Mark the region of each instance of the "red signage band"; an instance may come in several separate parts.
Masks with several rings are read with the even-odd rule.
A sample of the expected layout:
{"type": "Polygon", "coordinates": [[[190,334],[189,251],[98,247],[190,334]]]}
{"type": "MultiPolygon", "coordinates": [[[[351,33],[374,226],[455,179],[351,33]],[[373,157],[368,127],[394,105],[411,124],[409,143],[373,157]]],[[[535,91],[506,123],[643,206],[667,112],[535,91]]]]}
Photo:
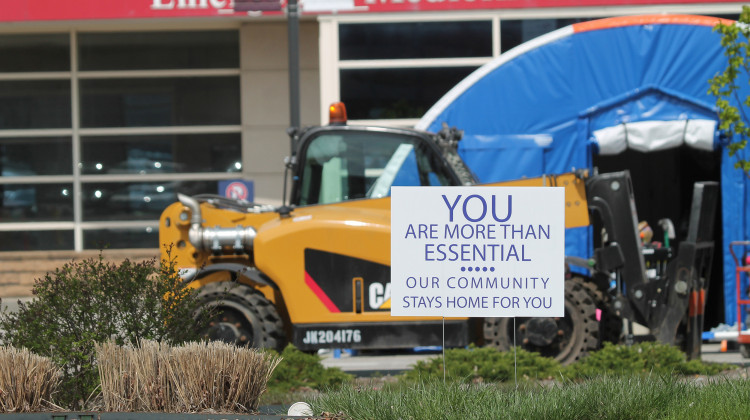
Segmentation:
{"type": "MultiPolygon", "coordinates": [[[[155,18],[206,17],[218,17],[225,16],[240,17],[258,13],[278,15],[284,13],[279,11],[269,11],[267,3],[271,1],[259,1],[265,5],[255,12],[235,11],[235,0],[119,0],[115,1],[95,0],[78,0],[71,2],[56,0],[4,0],[0,12],[0,22],[109,19],[155,18]]],[[[335,11],[342,13],[365,13],[439,11],[492,9],[510,9],[562,7],[609,6],[669,4],[702,4],[736,2],[741,3],[737,0],[298,0],[303,14],[323,14],[335,11]]],[[[285,8],[287,0],[278,0],[281,8],[285,8]]],[[[239,8],[247,7],[243,2],[239,8]]]]}
{"type": "Polygon", "coordinates": [[[234,12],[234,0],[119,0],[115,1],[91,0],[78,0],[74,2],[55,0],[3,0],[3,4],[0,10],[0,22],[71,20],[146,18],[199,17],[236,16],[247,16],[247,12],[234,12]]]}
{"type": "MultiPolygon", "coordinates": [[[[699,0],[354,0],[357,12],[390,12],[468,10],[483,9],[527,9],[557,7],[615,6],[627,6],[669,4],[722,3],[726,3],[726,1],[709,0],[705,1],[699,0]]],[[[730,2],[742,3],[736,0],[729,0],[730,2]]]]}

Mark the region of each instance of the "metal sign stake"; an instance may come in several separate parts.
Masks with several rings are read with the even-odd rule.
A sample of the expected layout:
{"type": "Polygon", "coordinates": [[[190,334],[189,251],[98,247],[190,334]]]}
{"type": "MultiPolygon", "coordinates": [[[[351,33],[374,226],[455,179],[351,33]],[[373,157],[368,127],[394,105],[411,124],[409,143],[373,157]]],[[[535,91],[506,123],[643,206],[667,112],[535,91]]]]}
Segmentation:
{"type": "Polygon", "coordinates": [[[513,337],[514,359],[514,377],[516,390],[518,389],[517,374],[517,357],[516,336],[516,319],[517,318],[513,317],[513,337]]]}
{"type": "Polygon", "coordinates": [[[444,385],[446,381],[446,372],[445,351],[445,317],[443,317],[442,320],[442,347],[443,369],[443,373],[444,385]]]}

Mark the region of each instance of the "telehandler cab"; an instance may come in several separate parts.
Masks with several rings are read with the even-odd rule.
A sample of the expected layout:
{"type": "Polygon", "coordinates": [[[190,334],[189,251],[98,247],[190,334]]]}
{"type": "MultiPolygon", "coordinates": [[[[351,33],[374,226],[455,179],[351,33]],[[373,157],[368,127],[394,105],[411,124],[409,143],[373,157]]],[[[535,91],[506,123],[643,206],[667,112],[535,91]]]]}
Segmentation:
{"type": "MultiPolygon", "coordinates": [[[[178,196],[179,200],[166,208],[161,217],[159,235],[164,254],[171,243],[172,254],[185,282],[198,289],[201,302],[219,310],[205,333],[210,339],[280,349],[289,342],[305,352],[324,348],[391,349],[443,344],[443,318],[390,317],[390,186],[451,186],[476,184],[476,179],[456,151],[462,132],[447,127],[437,133],[391,128],[345,125],[345,117],[333,124],[290,131],[294,151],[286,164],[292,180],[289,204],[277,208],[214,195],[178,196]]],[[[700,355],[703,306],[711,268],[713,220],[718,187],[715,183],[696,183],[688,236],[674,253],[672,248],[645,248],[639,237],[632,187],[628,172],[602,174],[578,172],[493,184],[513,186],[565,187],[566,227],[590,226],[591,218],[602,227],[602,239],[591,259],[566,258],[565,311],[564,318],[520,318],[514,323],[507,318],[445,319],[445,346],[488,345],[507,350],[514,342],[528,350],[569,363],[598,348],[604,340],[619,342],[635,339],[652,339],[681,346],[691,358],[700,355]]]]}

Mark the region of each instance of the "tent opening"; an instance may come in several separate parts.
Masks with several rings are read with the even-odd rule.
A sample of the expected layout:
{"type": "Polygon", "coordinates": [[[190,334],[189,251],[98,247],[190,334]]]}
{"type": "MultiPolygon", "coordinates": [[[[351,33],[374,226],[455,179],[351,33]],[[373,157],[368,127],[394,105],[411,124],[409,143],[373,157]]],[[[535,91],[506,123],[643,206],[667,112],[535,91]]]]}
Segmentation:
{"type": "MultiPolygon", "coordinates": [[[[685,239],[687,235],[693,185],[697,181],[720,181],[720,172],[721,152],[701,150],[684,145],[679,147],[646,153],[630,149],[616,155],[594,155],[593,164],[602,172],[629,170],[632,178],[638,216],[638,221],[646,221],[653,230],[653,240],[663,242],[663,232],[657,222],[663,218],[670,218],[674,224],[677,244],[685,239]]],[[[717,210],[714,228],[715,236],[714,256],[704,322],[704,331],[724,322],[724,283],[721,252],[722,236],[721,211],[717,210]]],[[[594,226],[594,232],[599,232],[600,226],[594,226]]],[[[598,244],[598,235],[594,234],[594,241],[598,244]]],[[[721,209],[720,201],[716,209],[721,209]]]]}

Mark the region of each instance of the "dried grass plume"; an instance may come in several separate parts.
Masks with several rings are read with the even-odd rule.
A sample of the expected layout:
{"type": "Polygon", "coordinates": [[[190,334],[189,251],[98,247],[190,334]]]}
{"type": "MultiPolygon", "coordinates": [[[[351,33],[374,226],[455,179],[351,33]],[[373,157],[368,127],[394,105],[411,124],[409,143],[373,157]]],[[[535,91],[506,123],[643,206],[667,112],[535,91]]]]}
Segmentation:
{"type": "Polygon", "coordinates": [[[153,341],[141,340],[136,347],[121,347],[111,342],[98,344],[96,348],[104,410],[119,412],[144,412],[198,413],[203,412],[228,413],[251,413],[257,411],[260,396],[266,389],[267,383],[273,371],[280,361],[280,357],[254,349],[239,347],[222,342],[190,343],[175,347],[153,341]]]}
{"type": "Polygon", "coordinates": [[[1,346],[0,351],[0,413],[11,413],[35,412],[60,409],[52,403],[53,395],[57,392],[61,379],[61,372],[51,359],[37,355],[26,349],[20,349],[9,346],[1,346]]]}

